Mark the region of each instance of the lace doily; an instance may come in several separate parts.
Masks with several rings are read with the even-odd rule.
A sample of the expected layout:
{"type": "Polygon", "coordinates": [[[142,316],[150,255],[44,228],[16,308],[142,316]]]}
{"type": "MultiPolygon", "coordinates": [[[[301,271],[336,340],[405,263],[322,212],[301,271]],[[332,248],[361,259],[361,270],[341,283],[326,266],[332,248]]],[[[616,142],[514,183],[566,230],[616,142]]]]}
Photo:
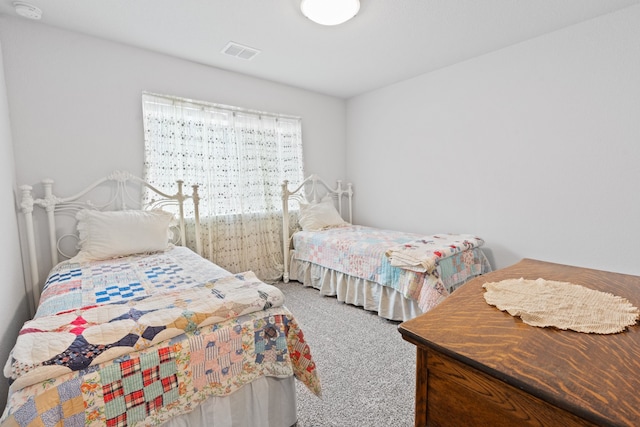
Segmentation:
{"type": "Polygon", "coordinates": [[[486,290],[484,297],[487,303],[520,318],[529,325],[540,327],[554,327],[564,330],[568,329],[585,333],[608,334],[622,332],[628,327],[636,323],[640,315],[639,310],[626,299],[609,293],[590,289],[583,286],[566,282],[550,281],[542,279],[528,280],[521,278],[486,283],[482,286],[486,290]]]}

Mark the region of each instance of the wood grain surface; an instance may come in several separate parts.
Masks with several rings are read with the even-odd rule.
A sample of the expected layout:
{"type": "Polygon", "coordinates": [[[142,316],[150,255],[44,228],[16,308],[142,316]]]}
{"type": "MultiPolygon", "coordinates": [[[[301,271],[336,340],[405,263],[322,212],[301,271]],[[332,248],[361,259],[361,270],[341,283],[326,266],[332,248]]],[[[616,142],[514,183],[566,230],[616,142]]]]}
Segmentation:
{"type": "MultiPolygon", "coordinates": [[[[498,395],[505,392],[475,390],[473,395],[466,396],[471,380],[462,385],[453,381],[462,374],[449,371],[461,366],[473,368],[464,375],[479,381],[485,377],[499,381],[531,398],[529,409],[537,407],[531,402],[537,401],[568,412],[568,416],[583,420],[585,425],[640,426],[640,332],[638,324],[619,334],[600,335],[533,327],[485,302],[483,283],[512,278],[539,279],[566,281],[627,298],[635,307],[640,307],[640,277],[525,259],[510,267],[476,278],[461,287],[430,312],[401,324],[398,329],[406,340],[418,346],[416,418],[416,426],[427,425],[427,411],[448,411],[443,393],[451,393],[453,388],[469,405],[479,394],[498,401],[503,405],[523,408],[522,397],[498,395]]],[[[555,415],[544,415],[536,408],[535,413],[542,421],[532,418],[532,414],[520,414],[516,416],[534,420],[529,425],[551,425],[544,421],[555,415]]]]}

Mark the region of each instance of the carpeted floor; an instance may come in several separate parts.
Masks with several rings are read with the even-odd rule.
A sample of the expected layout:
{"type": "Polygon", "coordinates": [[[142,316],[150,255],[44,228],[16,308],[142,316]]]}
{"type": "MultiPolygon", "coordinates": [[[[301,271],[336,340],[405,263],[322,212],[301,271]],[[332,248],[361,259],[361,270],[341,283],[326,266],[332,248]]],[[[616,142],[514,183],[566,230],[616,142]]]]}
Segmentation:
{"type": "Polygon", "coordinates": [[[316,362],[323,389],[323,398],[319,399],[307,390],[303,383],[297,382],[298,406],[298,427],[346,426],[357,427],[413,427],[415,380],[415,347],[403,340],[397,329],[398,323],[388,321],[360,308],[338,302],[335,298],[320,296],[316,289],[303,287],[299,282],[279,283],[275,284],[285,293],[285,306],[291,310],[301,326],[316,362]]]}

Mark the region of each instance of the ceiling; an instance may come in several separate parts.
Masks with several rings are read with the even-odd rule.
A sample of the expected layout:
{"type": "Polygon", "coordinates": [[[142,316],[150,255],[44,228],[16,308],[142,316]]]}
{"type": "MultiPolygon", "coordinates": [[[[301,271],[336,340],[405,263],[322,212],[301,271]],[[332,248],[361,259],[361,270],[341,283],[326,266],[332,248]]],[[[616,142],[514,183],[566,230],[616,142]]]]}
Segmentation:
{"type": "MultiPolygon", "coordinates": [[[[42,10],[42,18],[37,22],[147,49],[219,68],[274,81],[341,98],[347,98],[490,52],[546,33],[636,4],[637,0],[362,0],[359,15],[341,26],[327,27],[313,23],[302,15],[297,0],[24,0],[42,10]],[[230,40],[262,51],[250,61],[220,53],[230,40]]],[[[18,17],[10,0],[0,0],[0,13],[18,17]]]]}

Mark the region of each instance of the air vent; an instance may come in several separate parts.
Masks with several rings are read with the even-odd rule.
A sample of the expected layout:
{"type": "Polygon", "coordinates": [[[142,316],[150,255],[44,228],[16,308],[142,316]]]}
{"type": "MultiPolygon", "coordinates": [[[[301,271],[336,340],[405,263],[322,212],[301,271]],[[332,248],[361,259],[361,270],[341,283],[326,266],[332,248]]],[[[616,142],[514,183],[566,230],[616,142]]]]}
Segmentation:
{"type": "Polygon", "coordinates": [[[254,57],[261,52],[260,50],[243,45],[233,42],[229,42],[222,51],[222,53],[245,60],[250,60],[254,58],[254,57]]]}

